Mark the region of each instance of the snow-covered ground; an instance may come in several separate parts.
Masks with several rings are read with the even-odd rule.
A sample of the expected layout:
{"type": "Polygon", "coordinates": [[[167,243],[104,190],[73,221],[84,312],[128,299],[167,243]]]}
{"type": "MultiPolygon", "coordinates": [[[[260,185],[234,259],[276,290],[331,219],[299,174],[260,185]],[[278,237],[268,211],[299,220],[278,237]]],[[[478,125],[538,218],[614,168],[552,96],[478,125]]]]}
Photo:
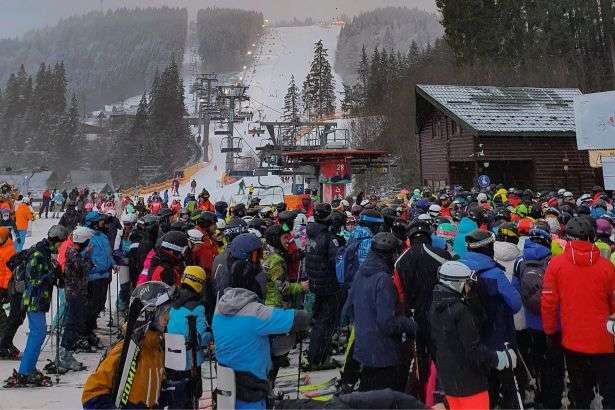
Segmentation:
{"type": "MultiPolygon", "coordinates": [[[[328,49],[331,66],[333,64],[339,31],[339,27],[326,28],[318,26],[298,27],[268,28],[256,49],[252,64],[238,74],[236,79],[243,78],[243,82],[250,87],[247,92],[251,99],[246,110],[254,112],[254,121],[262,120],[267,121],[278,121],[283,113],[284,98],[291,76],[294,75],[296,83],[300,87],[308,71],[313,57],[314,43],[322,39],[324,46],[328,49]]],[[[203,187],[208,190],[214,200],[224,200],[228,202],[238,202],[246,199],[238,194],[238,182],[221,187],[219,180],[225,171],[225,154],[219,152],[224,136],[215,136],[213,131],[218,127],[213,122],[210,131],[210,161],[195,176],[199,192],[203,187]]],[[[278,176],[266,176],[259,179],[255,177],[243,178],[247,185],[253,184],[264,203],[274,203],[282,200],[282,188],[286,194],[290,193],[290,185],[282,183],[278,176]],[[258,189],[261,185],[277,187],[272,189],[258,189]]],[[[265,133],[259,137],[248,135],[247,130],[256,126],[254,122],[246,122],[235,125],[235,137],[242,137],[243,156],[256,155],[256,147],[265,145],[268,137],[265,133]]],[[[336,88],[339,92],[342,88],[341,78],[335,73],[336,88]]],[[[180,188],[182,198],[189,190],[189,182],[180,188]]]]}

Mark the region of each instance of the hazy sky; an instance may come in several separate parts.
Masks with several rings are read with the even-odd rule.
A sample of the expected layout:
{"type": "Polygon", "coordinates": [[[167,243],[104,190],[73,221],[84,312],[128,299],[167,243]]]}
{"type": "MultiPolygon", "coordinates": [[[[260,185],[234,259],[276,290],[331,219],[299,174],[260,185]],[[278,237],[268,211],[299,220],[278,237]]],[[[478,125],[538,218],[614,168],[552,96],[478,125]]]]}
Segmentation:
{"type": "Polygon", "coordinates": [[[295,16],[299,18],[309,16],[317,18],[327,18],[342,13],[353,15],[359,12],[385,6],[401,6],[416,7],[435,12],[435,0],[0,0],[0,37],[12,37],[20,35],[31,29],[55,24],[60,18],[93,10],[97,10],[110,8],[142,6],[158,6],[163,5],[187,7],[192,10],[209,6],[226,7],[236,7],[263,11],[266,16],[273,19],[289,19],[295,16]]]}

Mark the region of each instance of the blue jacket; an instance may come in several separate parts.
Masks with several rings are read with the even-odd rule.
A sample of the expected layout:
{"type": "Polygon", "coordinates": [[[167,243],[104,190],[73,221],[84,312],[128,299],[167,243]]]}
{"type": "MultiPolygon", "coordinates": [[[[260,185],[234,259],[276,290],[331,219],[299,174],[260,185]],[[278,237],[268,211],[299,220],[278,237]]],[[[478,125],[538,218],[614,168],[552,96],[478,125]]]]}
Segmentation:
{"type": "Polygon", "coordinates": [[[414,334],[414,323],[408,317],[396,315],[396,309],[397,297],[391,271],[382,257],[377,252],[370,252],[368,257],[358,270],[349,294],[348,306],[354,314],[355,332],[356,330],[355,348],[353,357],[364,366],[375,367],[382,367],[393,366],[401,364],[402,333],[410,337],[414,334]]]}
{"type": "Polygon", "coordinates": [[[519,293],[509,281],[505,275],[504,268],[488,256],[473,252],[466,252],[461,261],[478,274],[479,278],[479,292],[481,304],[486,314],[486,319],[481,326],[481,339],[487,347],[493,350],[503,350],[504,342],[515,343],[514,335],[515,331],[513,319],[513,315],[521,309],[521,298],[519,293]]]}
{"type": "Polygon", "coordinates": [[[267,380],[268,373],[271,368],[271,359],[269,335],[288,333],[292,329],[294,318],[294,310],[283,309],[266,306],[260,303],[256,294],[248,290],[239,288],[228,288],[218,302],[213,318],[212,326],[216,349],[216,357],[219,363],[236,371],[248,372],[262,380],[267,380]]]}
{"type": "Polygon", "coordinates": [[[447,244],[446,240],[442,238],[435,234],[432,234],[431,237],[432,243],[432,247],[442,250],[447,250],[447,244]]]}
{"type": "MultiPolygon", "coordinates": [[[[183,335],[188,339],[189,333],[188,321],[187,317],[191,315],[196,316],[196,320],[197,340],[200,348],[197,351],[197,366],[200,366],[204,360],[204,354],[202,349],[205,348],[212,339],[205,317],[205,308],[198,294],[182,287],[179,291],[179,298],[174,302],[172,307],[169,312],[169,321],[167,325],[167,333],[183,335]]],[[[187,352],[186,363],[186,369],[191,369],[191,352],[187,352]]]]}
{"type": "Polygon", "coordinates": [[[458,231],[454,239],[453,246],[453,250],[454,254],[460,257],[463,257],[467,250],[466,245],[466,236],[471,232],[479,228],[478,227],[477,223],[468,217],[463,217],[458,226],[458,231]]]}
{"type": "Polygon", "coordinates": [[[112,256],[112,251],[108,237],[103,233],[99,231],[95,231],[90,241],[90,245],[92,249],[91,255],[91,259],[93,266],[88,275],[88,281],[91,281],[99,279],[108,278],[110,274],[110,270],[112,267],[114,262],[112,256]]]}
{"type": "Polygon", "coordinates": [[[363,264],[371,248],[371,245],[374,235],[370,229],[364,226],[358,225],[353,229],[351,236],[351,240],[360,240],[361,242],[358,248],[358,257],[359,265],[363,264]]]}
{"type": "MultiPolygon", "coordinates": [[[[512,282],[516,289],[520,292],[520,276],[522,272],[520,272],[521,264],[524,260],[529,261],[540,261],[552,255],[551,254],[550,249],[544,246],[529,240],[525,240],[524,246],[522,255],[515,261],[514,270],[514,274],[512,282]]],[[[536,330],[543,331],[543,326],[541,316],[534,314],[527,309],[524,309],[527,327],[536,330]]]]}

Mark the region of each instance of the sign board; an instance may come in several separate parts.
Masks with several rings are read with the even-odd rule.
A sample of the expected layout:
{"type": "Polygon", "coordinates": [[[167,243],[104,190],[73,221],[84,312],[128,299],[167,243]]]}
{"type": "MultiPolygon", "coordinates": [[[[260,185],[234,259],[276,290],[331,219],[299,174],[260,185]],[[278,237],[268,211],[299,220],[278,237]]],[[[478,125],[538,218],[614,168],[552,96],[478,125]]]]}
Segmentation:
{"type": "Polygon", "coordinates": [[[594,149],[615,149],[615,91],[608,92],[580,95],[576,97],[574,102],[577,145],[579,150],[594,149]]]}
{"type": "Polygon", "coordinates": [[[615,157],[603,157],[602,160],[603,175],[604,181],[604,188],[607,190],[615,190],[615,157]]]}
{"type": "Polygon", "coordinates": [[[602,167],[602,158],[609,157],[615,157],[615,149],[611,150],[588,150],[589,157],[589,161],[590,167],[594,168],[598,168],[602,167]]]}
{"type": "Polygon", "coordinates": [[[490,178],[486,175],[480,175],[478,178],[478,184],[481,188],[485,188],[489,187],[490,183],[491,183],[490,178]]]}

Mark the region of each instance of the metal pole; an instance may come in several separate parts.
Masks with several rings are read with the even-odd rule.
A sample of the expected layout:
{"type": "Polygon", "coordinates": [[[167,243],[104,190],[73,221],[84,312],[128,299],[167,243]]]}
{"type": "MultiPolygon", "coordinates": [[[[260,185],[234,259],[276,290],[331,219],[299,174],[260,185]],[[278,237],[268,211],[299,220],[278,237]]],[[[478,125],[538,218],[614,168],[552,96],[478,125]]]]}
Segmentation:
{"type": "Polygon", "coordinates": [[[509,342],[505,342],[504,345],[506,353],[507,356],[510,364],[510,368],[512,375],[516,392],[516,394],[520,410],[524,410],[523,400],[522,399],[516,375],[515,374],[513,366],[512,359],[508,351],[510,348],[509,342]]]}
{"type": "Polygon", "coordinates": [[[56,301],[57,319],[55,328],[56,332],[56,352],[55,357],[56,377],[56,384],[59,384],[59,372],[60,374],[59,365],[59,355],[60,333],[60,322],[61,322],[59,305],[60,303],[59,290],[56,286],[56,301]]]}
{"type": "Polygon", "coordinates": [[[233,138],[234,134],[234,130],[235,98],[231,97],[229,100],[229,112],[228,116],[229,120],[228,125],[228,131],[229,131],[227,147],[229,150],[226,154],[226,172],[229,173],[233,170],[233,153],[232,149],[234,148],[233,138]]]}

